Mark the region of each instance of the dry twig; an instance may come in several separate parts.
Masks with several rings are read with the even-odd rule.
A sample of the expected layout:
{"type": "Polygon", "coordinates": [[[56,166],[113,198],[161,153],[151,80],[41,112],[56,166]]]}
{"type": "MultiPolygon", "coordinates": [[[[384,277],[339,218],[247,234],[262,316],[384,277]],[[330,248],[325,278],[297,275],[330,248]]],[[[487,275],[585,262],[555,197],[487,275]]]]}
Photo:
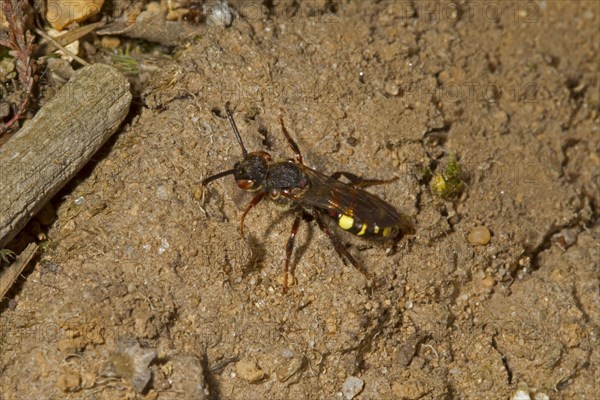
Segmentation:
{"type": "Polygon", "coordinates": [[[0,300],[2,300],[8,291],[26,267],[36,254],[39,247],[36,243],[30,243],[22,253],[18,256],[13,264],[0,274],[0,300]]]}

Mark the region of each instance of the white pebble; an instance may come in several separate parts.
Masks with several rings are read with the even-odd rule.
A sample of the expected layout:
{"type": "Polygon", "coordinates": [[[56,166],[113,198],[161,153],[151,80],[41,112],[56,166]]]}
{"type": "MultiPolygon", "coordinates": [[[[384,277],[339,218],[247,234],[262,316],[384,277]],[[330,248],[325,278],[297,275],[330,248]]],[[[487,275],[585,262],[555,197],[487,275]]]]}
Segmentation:
{"type": "Polygon", "coordinates": [[[156,193],[157,197],[161,200],[167,200],[169,197],[167,189],[164,185],[162,185],[157,188],[156,193]]]}
{"type": "Polygon", "coordinates": [[[208,14],[207,19],[208,24],[216,26],[229,27],[232,23],[234,15],[233,11],[226,2],[222,2],[214,5],[208,14]]]}
{"type": "Polygon", "coordinates": [[[512,400],[531,400],[531,398],[528,392],[524,390],[520,389],[518,390],[517,390],[511,399],[512,400]]]}
{"type": "Polygon", "coordinates": [[[170,246],[170,245],[166,239],[162,239],[161,241],[161,245],[158,250],[158,252],[159,254],[163,254],[170,246]]]}
{"type": "Polygon", "coordinates": [[[364,381],[361,379],[354,376],[347,378],[343,385],[342,392],[346,399],[351,400],[362,391],[364,386],[364,381]]]}
{"type": "Polygon", "coordinates": [[[390,95],[392,96],[396,96],[400,93],[400,89],[396,83],[392,81],[388,81],[385,85],[385,92],[390,95]]]}

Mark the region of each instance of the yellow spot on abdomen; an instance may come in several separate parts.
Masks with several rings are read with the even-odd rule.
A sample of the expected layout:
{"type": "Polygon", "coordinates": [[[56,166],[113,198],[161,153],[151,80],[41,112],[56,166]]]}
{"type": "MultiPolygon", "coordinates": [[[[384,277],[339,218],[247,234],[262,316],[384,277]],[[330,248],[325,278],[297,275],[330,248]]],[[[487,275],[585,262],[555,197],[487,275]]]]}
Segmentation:
{"type": "Polygon", "coordinates": [[[390,234],[391,230],[391,228],[390,227],[386,227],[386,229],[385,227],[382,234],[385,238],[386,237],[390,234]]]}
{"type": "Polygon", "coordinates": [[[352,228],[354,224],[354,219],[346,215],[341,215],[338,221],[338,225],[344,230],[348,230],[352,228]]]}
{"type": "Polygon", "coordinates": [[[380,229],[376,224],[374,227],[374,233],[377,234],[378,234],[380,229]]]}
{"type": "Polygon", "coordinates": [[[367,228],[367,224],[363,224],[360,231],[356,234],[359,236],[364,235],[364,232],[365,234],[367,228]]]}

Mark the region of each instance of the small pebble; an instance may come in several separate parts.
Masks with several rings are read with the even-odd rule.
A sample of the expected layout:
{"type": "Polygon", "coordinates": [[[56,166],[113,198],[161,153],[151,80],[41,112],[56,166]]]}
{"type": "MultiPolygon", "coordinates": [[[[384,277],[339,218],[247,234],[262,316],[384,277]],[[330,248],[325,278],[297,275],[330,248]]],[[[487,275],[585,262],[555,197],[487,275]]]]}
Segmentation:
{"type": "MultiPolygon", "coordinates": [[[[0,103],[0,118],[4,118],[8,116],[11,112],[10,104],[2,102],[4,103],[0,103]]],[[[5,79],[6,74],[4,72],[2,64],[0,62],[0,81],[4,81],[8,79],[5,79]]]]}
{"type": "Polygon", "coordinates": [[[516,393],[512,396],[511,400],[531,400],[531,398],[528,392],[524,390],[520,389],[515,392],[516,393]]]}
{"type": "MultiPolygon", "coordinates": [[[[4,81],[8,79],[14,79],[16,73],[15,72],[15,66],[13,61],[6,58],[5,58],[1,60],[0,61],[0,81],[4,81]]],[[[8,104],[6,103],[1,103],[4,104],[8,104]]],[[[0,26],[2,26],[1,23],[0,26]]]]}
{"type": "Polygon", "coordinates": [[[70,370],[64,372],[59,376],[57,381],[57,385],[60,390],[64,392],[74,392],[80,389],[81,379],[79,372],[74,370],[70,370]]]}
{"type": "Polygon", "coordinates": [[[491,239],[491,235],[489,230],[484,226],[479,226],[472,229],[467,236],[467,241],[472,245],[487,245],[491,239]]]}
{"type": "Polygon", "coordinates": [[[170,245],[167,239],[162,238],[164,239],[161,239],[161,245],[158,250],[159,255],[160,254],[163,254],[168,248],[169,250],[170,245]]]}
{"type": "Polygon", "coordinates": [[[293,357],[294,356],[294,352],[289,349],[284,349],[282,352],[282,356],[285,358],[289,359],[293,357]]]}
{"type": "Polygon", "coordinates": [[[232,24],[234,16],[234,12],[225,1],[214,5],[210,11],[207,16],[207,24],[215,26],[228,27],[232,24]]]}
{"type": "Polygon", "coordinates": [[[352,377],[347,378],[343,385],[342,392],[346,399],[351,400],[363,390],[364,386],[364,381],[359,378],[351,376],[352,377]]]}
{"type": "Polygon", "coordinates": [[[399,92],[400,94],[400,89],[396,83],[392,81],[388,81],[385,85],[385,92],[390,95],[393,96],[398,96],[399,92]]]}
{"type": "Polygon", "coordinates": [[[157,188],[156,193],[157,197],[161,200],[168,200],[169,196],[167,188],[163,185],[162,185],[157,188]]]}
{"type": "Polygon", "coordinates": [[[139,393],[143,392],[151,379],[151,372],[148,365],[156,358],[157,354],[156,350],[142,348],[136,343],[132,345],[123,344],[110,358],[105,364],[99,374],[106,377],[123,378],[129,380],[134,390],[139,393]]]}
{"type": "Polygon", "coordinates": [[[297,374],[303,367],[305,363],[305,357],[292,357],[289,361],[285,362],[277,372],[278,377],[281,382],[285,382],[289,380],[293,376],[297,374]]]}
{"type": "Polygon", "coordinates": [[[118,48],[121,44],[121,42],[119,38],[115,36],[103,36],[101,39],[100,44],[103,48],[112,50],[118,48]]]}
{"type": "Polygon", "coordinates": [[[264,371],[258,367],[256,363],[252,361],[248,360],[242,360],[237,362],[235,366],[235,370],[238,376],[242,379],[250,383],[255,383],[260,381],[264,379],[265,375],[264,371]]]}
{"type": "Polygon", "coordinates": [[[63,29],[74,22],[81,22],[99,13],[105,0],[48,0],[46,6],[46,19],[52,26],[54,28],[59,31],[63,29]]]}
{"type": "Polygon", "coordinates": [[[481,283],[483,287],[487,289],[491,288],[495,285],[495,281],[493,277],[489,276],[487,276],[481,280],[481,283]]]}

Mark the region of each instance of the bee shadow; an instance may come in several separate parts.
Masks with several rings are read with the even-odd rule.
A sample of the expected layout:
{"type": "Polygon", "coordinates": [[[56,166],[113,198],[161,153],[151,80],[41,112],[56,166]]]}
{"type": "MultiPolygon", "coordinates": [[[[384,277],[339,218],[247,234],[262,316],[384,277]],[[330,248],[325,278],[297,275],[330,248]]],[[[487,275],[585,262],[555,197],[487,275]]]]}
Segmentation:
{"type": "MultiPolygon", "coordinates": [[[[289,273],[293,276],[297,265],[300,260],[310,245],[312,241],[314,233],[314,225],[312,216],[300,208],[295,208],[280,212],[276,219],[271,220],[264,233],[264,236],[268,236],[272,233],[276,226],[281,225],[284,220],[287,220],[290,215],[294,217],[300,215],[301,219],[299,229],[302,229],[302,226],[307,226],[306,237],[302,244],[298,244],[298,236],[296,235],[295,244],[289,267],[289,273]]],[[[292,232],[286,229],[287,234],[285,235],[286,239],[282,244],[283,253],[285,253],[287,242],[292,232]]],[[[285,267],[283,263],[282,268],[285,267]]]]}

